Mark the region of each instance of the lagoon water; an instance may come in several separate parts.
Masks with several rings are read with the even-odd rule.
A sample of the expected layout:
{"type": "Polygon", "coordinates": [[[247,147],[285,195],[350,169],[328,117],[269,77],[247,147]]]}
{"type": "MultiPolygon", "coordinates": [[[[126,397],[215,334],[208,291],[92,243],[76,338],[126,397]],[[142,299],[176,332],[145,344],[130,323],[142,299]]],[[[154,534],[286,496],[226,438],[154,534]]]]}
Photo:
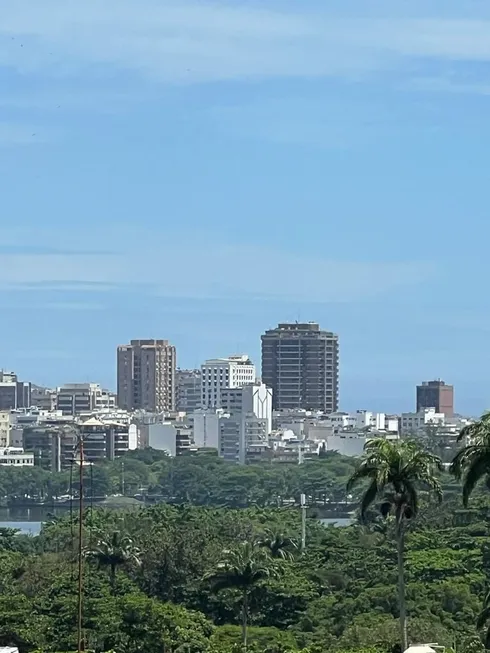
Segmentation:
{"type": "MultiPolygon", "coordinates": [[[[0,509],[0,528],[4,527],[15,528],[19,529],[22,534],[38,535],[41,529],[42,524],[51,514],[67,514],[67,509],[48,509],[37,507],[33,508],[0,509]]],[[[352,517],[346,515],[341,516],[325,518],[319,520],[322,524],[327,525],[332,524],[339,527],[351,525],[352,521],[352,517]]]]}

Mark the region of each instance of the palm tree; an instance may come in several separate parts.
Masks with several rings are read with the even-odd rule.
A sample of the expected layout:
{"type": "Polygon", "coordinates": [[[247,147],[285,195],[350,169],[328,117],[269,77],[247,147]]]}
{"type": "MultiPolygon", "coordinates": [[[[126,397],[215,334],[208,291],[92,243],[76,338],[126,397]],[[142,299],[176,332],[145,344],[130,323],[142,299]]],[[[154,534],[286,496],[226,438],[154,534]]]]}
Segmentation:
{"type": "Polygon", "coordinates": [[[297,550],[297,543],[292,539],[279,532],[274,532],[270,530],[266,530],[263,537],[259,538],[257,545],[266,549],[271,557],[275,559],[290,560],[294,559],[292,550],[297,550]]]}
{"type": "Polygon", "coordinates": [[[451,467],[451,472],[459,479],[463,478],[463,502],[466,507],[471,494],[477,484],[482,478],[486,478],[488,486],[490,479],[490,412],[486,412],[479,420],[463,428],[458,437],[458,442],[465,441],[466,445],[457,453],[452,462],[451,467]]]}
{"type": "Polygon", "coordinates": [[[414,441],[399,440],[393,441],[377,438],[366,442],[364,456],[360,464],[349,480],[347,486],[348,492],[361,481],[368,480],[369,484],[363,495],[360,508],[361,519],[365,519],[366,511],[377,499],[381,498],[380,513],[385,518],[391,513],[395,516],[395,536],[397,547],[398,569],[398,592],[400,623],[400,633],[402,652],[408,648],[404,569],[405,531],[407,522],[416,516],[418,511],[418,491],[423,488],[435,493],[438,499],[442,500],[442,487],[435,474],[436,470],[441,469],[442,465],[438,457],[424,450],[414,441]]]}
{"type": "Polygon", "coordinates": [[[238,589],[241,593],[242,644],[245,650],[247,649],[247,642],[249,611],[249,600],[250,594],[255,585],[261,581],[277,576],[278,572],[277,566],[263,548],[258,547],[256,543],[244,542],[234,550],[225,550],[221,561],[214,572],[207,576],[212,581],[214,590],[219,591],[226,589],[238,589]]]}
{"type": "MultiPolygon", "coordinates": [[[[481,612],[479,614],[477,619],[476,626],[478,630],[482,629],[489,622],[490,616],[490,590],[485,596],[481,612]]],[[[487,630],[485,634],[484,644],[486,649],[490,649],[490,626],[487,625],[487,630]]]]}
{"type": "Polygon", "coordinates": [[[109,572],[111,589],[113,595],[115,592],[115,585],[117,569],[120,567],[132,565],[137,566],[141,566],[141,552],[133,543],[133,541],[129,536],[123,535],[118,531],[114,531],[109,539],[100,538],[94,548],[87,551],[87,556],[97,562],[99,568],[108,568],[109,572]]]}

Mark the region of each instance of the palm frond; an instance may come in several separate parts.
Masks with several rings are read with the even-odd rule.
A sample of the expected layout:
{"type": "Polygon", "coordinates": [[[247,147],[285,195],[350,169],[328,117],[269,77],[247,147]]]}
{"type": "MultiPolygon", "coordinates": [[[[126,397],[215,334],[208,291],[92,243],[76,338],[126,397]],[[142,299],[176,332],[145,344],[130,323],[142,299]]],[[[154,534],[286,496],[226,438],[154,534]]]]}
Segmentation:
{"type": "Polygon", "coordinates": [[[479,630],[485,626],[485,625],[488,621],[490,617],[490,607],[488,606],[482,609],[477,618],[476,624],[476,628],[479,630]]]}
{"type": "Polygon", "coordinates": [[[365,520],[366,513],[369,508],[376,499],[378,492],[378,485],[376,479],[374,479],[369,486],[362,497],[360,509],[360,514],[363,521],[365,520]]]}
{"type": "Polygon", "coordinates": [[[463,502],[464,506],[467,506],[470,495],[479,481],[490,472],[490,458],[487,452],[481,452],[480,456],[475,455],[470,461],[469,459],[463,480],[463,502]]]}

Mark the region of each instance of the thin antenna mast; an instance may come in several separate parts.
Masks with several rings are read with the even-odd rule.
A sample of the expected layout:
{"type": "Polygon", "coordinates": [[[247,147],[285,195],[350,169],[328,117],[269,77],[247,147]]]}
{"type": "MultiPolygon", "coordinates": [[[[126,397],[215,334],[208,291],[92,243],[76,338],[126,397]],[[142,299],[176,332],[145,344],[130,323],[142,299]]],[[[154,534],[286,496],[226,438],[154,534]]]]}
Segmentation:
{"type": "Polygon", "coordinates": [[[78,641],[78,653],[82,653],[84,650],[83,627],[83,453],[83,436],[79,430],[77,434],[79,453],[79,531],[78,554],[78,641]]]}

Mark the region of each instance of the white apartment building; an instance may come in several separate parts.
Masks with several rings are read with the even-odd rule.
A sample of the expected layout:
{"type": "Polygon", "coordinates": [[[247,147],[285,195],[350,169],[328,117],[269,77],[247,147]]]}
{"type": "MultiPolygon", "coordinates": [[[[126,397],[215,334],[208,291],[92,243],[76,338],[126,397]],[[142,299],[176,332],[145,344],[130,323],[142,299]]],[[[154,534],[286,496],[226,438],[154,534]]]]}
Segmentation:
{"type": "Polygon", "coordinates": [[[191,427],[182,423],[172,423],[157,423],[146,425],[148,432],[148,441],[150,447],[157,450],[166,451],[169,456],[174,457],[183,453],[191,448],[192,444],[192,431],[191,427]]]}
{"type": "Polygon", "coordinates": [[[7,447],[5,448],[0,448],[0,466],[14,466],[18,467],[23,466],[34,466],[34,453],[26,453],[23,448],[17,447],[7,447]]]}
{"type": "Polygon", "coordinates": [[[323,418],[315,420],[309,420],[305,425],[305,433],[309,434],[316,429],[329,429],[333,432],[338,432],[348,430],[361,430],[366,429],[384,432],[398,432],[398,419],[388,416],[384,413],[380,413],[363,410],[359,410],[353,413],[343,412],[338,412],[332,413],[323,418]]]}
{"type": "Polygon", "coordinates": [[[0,411],[0,449],[10,446],[11,417],[9,411],[0,411]]]}
{"type": "Polygon", "coordinates": [[[268,446],[268,423],[266,419],[257,417],[252,413],[246,413],[236,412],[220,419],[220,436],[219,455],[226,460],[245,464],[247,457],[247,452],[250,447],[268,446]]]}
{"type": "Polygon", "coordinates": [[[402,435],[408,435],[412,433],[416,434],[417,433],[431,425],[437,426],[441,426],[445,424],[445,414],[436,412],[435,408],[426,408],[416,413],[402,413],[400,420],[400,430],[402,435]]]}
{"type": "Polygon", "coordinates": [[[254,383],[256,379],[256,371],[255,366],[251,361],[247,355],[237,355],[226,358],[211,359],[206,361],[201,367],[201,400],[203,408],[221,408],[221,390],[225,388],[239,388],[247,384],[254,383]]]}
{"type": "Polygon", "coordinates": [[[194,445],[198,448],[213,448],[219,450],[220,428],[220,420],[222,419],[224,412],[222,409],[200,409],[191,414],[189,418],[193,428],[193,435],[194,445]]]}
{"type": "Polygon", "coordinates": [[[221,390],[221,406],[228,418],[223,417],[220,421],[219,455],[226,459],[238,462],[241,464],[245,463],[249,447],[266,446],[272,429],[272,389],[259,382],[244,385],[240,388],[225,388],[221,390]]]}
{"type": "Polygon", "coordinates": [[[239,413],[256,415],[255,417],[266,420],[266,424],[267,436],[272,430],[272,402],[273,396],[272,389],[260,382],[254,382],[239,388],[224,388],[221,392],[221,407],[224,411],[232,414],[239,413]]]}

